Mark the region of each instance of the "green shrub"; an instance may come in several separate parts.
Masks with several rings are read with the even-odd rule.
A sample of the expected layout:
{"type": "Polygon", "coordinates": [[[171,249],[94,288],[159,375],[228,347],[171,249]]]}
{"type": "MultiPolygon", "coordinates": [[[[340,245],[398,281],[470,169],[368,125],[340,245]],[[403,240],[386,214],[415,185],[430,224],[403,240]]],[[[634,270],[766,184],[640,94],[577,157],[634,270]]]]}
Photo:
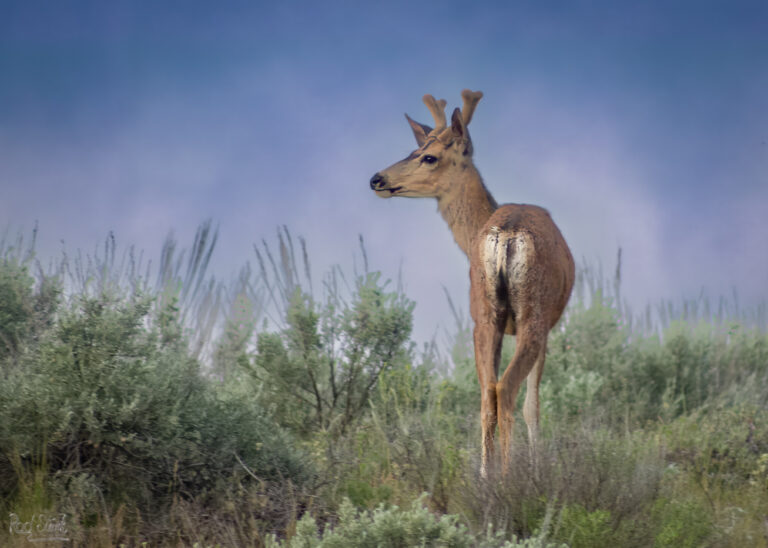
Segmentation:
{"type": "Polygon", "coordinates": [[[104,294],[98,297],[81,297],[60,311],[58,323],[39,344],[21,357],[20,366],[11,371],[0,389],[0,477],[10,480],[0,485],[4,497],[13,495],[18,479],[18,466],[12,466],[13,455],[18,455],[22,467],[38,466],[42,453],[53,478],[50,484],[61,504],[80,501],[73,512],[96,508],[106,514],[125,502],[147,513],[164,512],[177,496],[192,498],[224,493],[231,482],[246,481],[254,474],[262,480],[302,482],[309,476],[287,437],[264,414],[252,396],[230,385],[217,386],[200,376],[198,362],[188,356],[185,345],[164,344],[158,332],[146,326],[151,299],[142,296],[124,297],[104,294]]]}
{"type": "MultiPolygon", "coordinates": [[[[337,462],[353,462],[357,465],[343,474],[376,485],[382,484],[386,489],[377,493],[392,495],[395,502],[410,500],[422,492],[428,492],[431,507],[447,511],[452,494],[463,472],[467,458],[466,441],[470,431],[466,418],[459,418],[442,409],[445,384],[434,382],[425,366],[413,367],[408,366],[390,370],[383,374],[371,402],[370,416],[361,423],[357,433],[348,442],[347,457],[337,456],[337,462]]],[[[374,503],[388,499],[370,499],[374,503]]]]}
{"type": "Polygon", "coordinates": [[[616,541],[616,535],[612,527],[610,512],[599,509],[590,512],[580,505],[574,504],[562,509],[560,519],[561,521],[555,537],[564,542],[572,548],[586,548],[616,546],[622,545],[616,541]]]}
{"type": "Polygon", "coordinates": [[[498,470],[484,479],[479,477],[476,468],[467,471],[461,488],[454,493],[454,510],[466,516],[473,530],[481,531],[491,525],[510,534],[531,535],[545,528],[548,512],[563,510],[564,525],[557,534],[560,540],[572,543],[571,534],[602,534],[602,523],[608,520],[611,528],[622,531],[622,540],[625,546],[645,546],[649,539],[631,529],[634,522],[644,520],[658,493],[665,464],[657,448],[640,436],[618,435],[610,431],[586,425],[579,427],[570,424],[540,441],[533,456],[522,440],[513,446],[511,465],[505,471],[498,470]]]}
{"type": "Polygon", "coordinates": [[[17,351],[22,340],[25,336],[33,313],[32,300],[33,302],[32,291],[33,278],[29,275],[26,267],[8,259],[0,258],[0,361],[17,351]]]}
{"type": "Polygon", "coordinates": [[[258,389],[280,423],[302,434],[329,429],[342,433],[367,410],[370,398],[381,375],[392,368],[404,366],[410,360],[410,338],[413,303],[397,291],[387,291],[379,273],[372,273],[359,279],[348,305],[332,293],[321,308],[307,295],[296,290],[286,313],[286,329],[279,333],[263,332],[259,334],[252,372],[258,389]]]}
{"type": "MultiPolygon", "coordinates": [[[[546,537],[575,546],[752,546],[763,542],[765,510],[768,505],[768,391],[768,335],[686,303],[680,314],[665,302],[654,321],[650,306],[640,324],[619,301],[619,271],[612,291],[601,277],[580,276],[582,288],[549,339],[549,355],[542,385],[542,435],[535,451],[527,446],[524,424],[520,420],[510,469],[479,477],[479,396],[469,323],[455,312],[457,332],[450,349],[454,369],[442,362],[432,346],[420,357],[409,340],[413,302],[367,269],[348,290],[338,268],[323,280],[324,299],[315,299],[304,240],[300,240],[304,263],[299,269],[288,229],[280,229],[278,252],[258,254],[260,274],[254,281],[247,266],[229,288],[205,277],[217,235],[208,222],[199,229],[191,254],[177,253],[174,239],[165,240],[156,290],[131,251],[125,255],[125,268],[115,269],[115,238],[108,238],[103,255],[64,257],[55,277],[31,270],[33,254],[0,246],[0,544],[16,545],[22,537],[9,538],[5,515],[63,511],[69,515],[75,545],[121,544],[345,546],[544,546],[546,537]],[[278,329],[256,328],[265,312],[278,329]]],[[[508,336],[502,350],[502,371],[515,347],[508,336]]]]}
{"type": "Polygon", "coordinates": [[[768,334],[756,330],[746,331],[734,323],[726,330],[714,324],[702,322],[695,324],[679,321],[671,322],[659,335],[628,331],[615,309],[598,292],[592,298],[588,307],[578,303],[569,308],[564,321],[550,334],[547,363],[541,386],[541,401],[544,426],[551,420],[559,422],[580,416],[600,417],[618,428],[637,428],[657,419],[672,420],[726,397],[731,405],[748,400],[757,405],[765,404],[768,398],[758,387],[768,382],[768,334]]]}
{"type": "Polygon", "coordinates": [[[337,523],[319,531],[315,520],[308,513],[298,522],[295,536],[286,542],[279,542],[273,537],[267,542],[267,546],[287,546],[291,548],[372,548],[391,547],[396,548],[423,547],[536,548],[556,546],[538,538],[519,541],[515,536],[509,541],[490,531],[478,538],[468,533],[467,529],[459,523],[456,516],[448,515],[437,517],[426,509],[420,500],[414,501],[409,510],[401,510],[396,506],[388,508],[382,505],[373,511],[359,511],[347,500],[341,505],[337,523]]]}
{"type": "Polygon", "coordinates": [[[19,355],[27,344],[33,343],[52,325],[54,312],[58,305],[61,291],[58,278],[41,275],[36,285],[34,278],[29,274],[28,265],[11,256],[0,257],[0,376],[13,364],[17,362],[19,355]]]}
{"type": "Polygon", "coordinates": [[[657,533],[654,543],[655,547],[693,548],[704,545],[712,530],[712,524],[710,516],[706,509],[698,503],[693,501],[673,501],[661,498],[657,501],[653,508],[652,519],[654,520],[657,533]]]}

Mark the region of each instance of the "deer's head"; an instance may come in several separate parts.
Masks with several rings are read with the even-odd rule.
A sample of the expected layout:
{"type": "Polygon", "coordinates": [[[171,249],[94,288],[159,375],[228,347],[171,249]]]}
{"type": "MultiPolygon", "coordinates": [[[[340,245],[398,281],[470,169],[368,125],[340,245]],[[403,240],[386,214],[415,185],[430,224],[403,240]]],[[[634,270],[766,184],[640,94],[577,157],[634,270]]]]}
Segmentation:
{"type": "Polygon", "coordinates": [[[394,196],[441,198],[450,192],[452,183],[460,173],[470,167],[473,150],[471,140],[467,128],[476,107],[483,95],[481,91],[473,92],[466,89],[462,91],[463,110],[456,108],[452,113],[450,126],[447,125],[445,111],[446,101],[442,99],[438,101],[431,95],[424,95],[423,100],[435,120],[435,128],[416,122],[406,115],[419,147],[406,158],[375,174],[370,181],[370,186],[382,199],[394,196]]]}

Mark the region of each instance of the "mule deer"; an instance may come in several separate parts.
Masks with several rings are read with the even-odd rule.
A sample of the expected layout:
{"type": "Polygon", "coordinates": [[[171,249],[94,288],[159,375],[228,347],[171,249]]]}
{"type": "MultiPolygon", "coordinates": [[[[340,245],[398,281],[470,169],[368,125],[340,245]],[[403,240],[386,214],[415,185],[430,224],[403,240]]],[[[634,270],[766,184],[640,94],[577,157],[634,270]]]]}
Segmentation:
{"type": "Polygon", "coordinates": [[[481,390],[482,454],[481,473],[487,475],[493,451],[494,435],[498,421],[503,469],[509,465],[516,397],[523,381],[527,378],[527,391],[523,411],[528,430],[531,447],[535,447],[539,418],[539,386],[544,366],[548,334],[560,317],[570,296],[574,280],[574,261],[564,238],[546,210],[535,205],[509,204],[499,206],[486,188],[472,160],[473,152],[472,142],[467,129],[482,93],[463,90],[463,110],[455,109],[448,127],[445,114],[446,102],[425,94],[423,100],[435,120],[435,128],[416,122],[406,115],[419,147],[406,158],[375,174],[370,181],[370,187],[380,197],[387,198],[396,196],[436,198],[439,211],[449,226],[457,243],[470,260],[470,309],[474,324],[474,345],[476,366],[481,390]],[[514,357],[499,381],[498,376],[502,340],[505,333],[517,336],[514,357]]]}

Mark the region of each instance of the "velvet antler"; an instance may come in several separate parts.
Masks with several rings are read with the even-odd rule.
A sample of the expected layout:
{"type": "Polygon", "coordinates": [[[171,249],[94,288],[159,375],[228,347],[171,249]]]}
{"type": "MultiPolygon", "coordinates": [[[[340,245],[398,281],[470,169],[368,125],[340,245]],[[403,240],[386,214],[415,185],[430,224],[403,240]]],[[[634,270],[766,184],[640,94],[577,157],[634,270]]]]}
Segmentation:
{"type": "Polygon", "coordinates": [[[471,120],[478,103],[484,94],[480,91],[473,92],[468,89],[464,89],[461,94],[463,99],[462,117],[464,121],[465,126],[469,124],[471,120]]]}
{"type": "Polygon", "coordinates": [[[437,100],[430,94],[423,95],[423,101],[432,115],[435,121],[435,128],[432,130],[431,135],[438,135],[445,129],[447,124],[444,110],[447,104],[446,99],[437,100]]]}

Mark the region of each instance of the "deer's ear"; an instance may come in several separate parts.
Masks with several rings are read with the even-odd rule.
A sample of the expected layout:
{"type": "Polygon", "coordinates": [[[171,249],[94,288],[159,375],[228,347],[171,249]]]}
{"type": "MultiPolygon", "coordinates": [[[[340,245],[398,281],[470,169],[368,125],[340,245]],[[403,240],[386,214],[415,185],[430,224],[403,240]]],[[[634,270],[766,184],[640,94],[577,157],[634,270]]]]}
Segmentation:
{"type": "Polygon", "coordinates": [[[419,123],[410,118],[406,113],[405,116],[414,134],[414,136],[419,147],[420,147],[426,142],[428,134],[433,130],[429,126],[419,123]]]}
{"type": "Polygon", "coordinates": [[[451,121],[451,129],[453,134],[455,138],[463,139],[467,139],[467,132],[463,117],[459,108],[455,108],[452,114],[451,121]]]}

